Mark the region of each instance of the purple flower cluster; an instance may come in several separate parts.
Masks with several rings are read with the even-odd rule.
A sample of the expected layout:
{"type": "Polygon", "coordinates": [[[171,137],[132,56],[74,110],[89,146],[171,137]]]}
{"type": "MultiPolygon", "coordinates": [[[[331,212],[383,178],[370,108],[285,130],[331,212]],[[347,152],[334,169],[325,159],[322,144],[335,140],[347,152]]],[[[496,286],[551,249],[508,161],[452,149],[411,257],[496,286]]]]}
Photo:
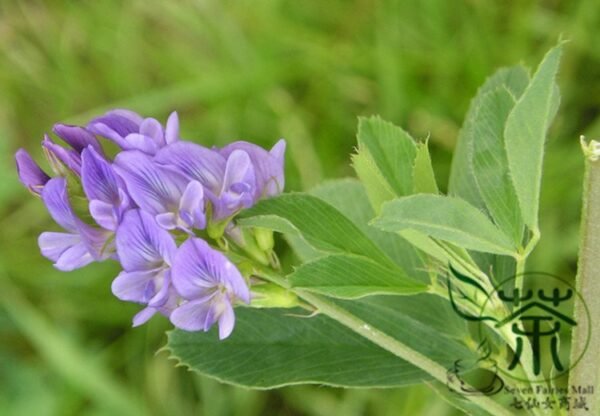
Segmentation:
{"type": "Polygon", "coordinates": [[[206,330],[218,322],[220,339],[230,336],[235,321],[233,306],[236,301],[250,303],[249,284],[237,268],[223,253],[209,245],[206,240],[219,237],[226,228],[235,242],[240,240],[241,231],[233,228],[232,218],[242,209],[250,207],[260,199],[281,193],[284,183],[283,169],[285,141],[281,140],[269,151],[251,143],[238,141],[221,148],[208,148],[180,139],[178,113],[172,113],[165,126],[155,119],[142,117],[134,112],[118,109],[92,120],[86,127],[56,124],[52,132],[69,147],[63,147],[46,135],[41,143],[54,175],[45,173],[23,148],[15,156],[20,181],[34,194],[40,196],[52,217],[64,231],[42,233],[38,240],[41,252],[60,270],[69,271],[110,258],[119,261],[123,270],[112,283],[112,291],[117,298],[146,306],[133,319],[134,326],[143,324],[157,312],[167,316],[176,327],[190,331],[206,330]],[[110,142],[118,148],[116,156],[110,157],[100,141],[110,142]]]}

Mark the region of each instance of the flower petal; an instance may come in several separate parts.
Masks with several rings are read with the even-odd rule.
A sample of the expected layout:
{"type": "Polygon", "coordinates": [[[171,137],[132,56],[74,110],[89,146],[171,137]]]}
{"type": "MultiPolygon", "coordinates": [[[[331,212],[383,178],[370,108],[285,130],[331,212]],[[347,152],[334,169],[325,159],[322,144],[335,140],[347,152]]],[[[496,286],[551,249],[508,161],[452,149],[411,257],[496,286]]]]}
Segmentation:
{"type": "Polygon", "coordinates": [[[194,301],[188,302],[178,307],[171,313],[170,320],[177,328],[188,331],[205,331],[213,325],[216,319],[212,305],[204,299],[200,299],[194,301]]]}
{"type": "Polygon", "coordinates": [[[173,238],[167,231],[159,227],[151,215],[143,211],[136,209],[127,212],[117,230],[116,241],[117,252],[122,266],[125,271],[140,271],[156,269],[166,264],[171,264],[176,248],[173,238]]]}
{"type": "Polygon", "coordinates": [[[221,341],[226,338],[232,333],[235,323],[235,316],[233,308],[229,302],[224,302],[223,309],[221,313],[218,318],[219,332],[219,337],[221,341]]]}
{"type": "Polygon", "coordinates": [[[249,207],[254,203],[253,196],[256,185],[254,170],[248,154],[241,150],[235,150],[228,157],[222,188],[219,194],[215,196],[211,195],[208,196],[213,204],[213,220],[221,220],[231,216],[241,209],[249,207]]]}
{"type": "Polygon", "coordinates": [[[116,211],[115,207],[110,204],[100,200],[91,200],[89,204],[89,208],[91,216],[95,220],[98,225],[107,230],[116,231],[119,221],[116,211]]]}
{"type": "Polygon", "coordinates": [[[71,271],[86,266],[95,260],[84,243],[82,242],[74,245],[62,253],[54,265],[58,269],[62,271],[71,271]]]}
{"type": "Polygon", "coordinates": [[[151,138],[157,146],[157,148],[163,147],[165,144],[164,135],[164,131],[162,126],[159,121],[153,118],[146,118],[141,124],[139,129],[139,133],[143,135],[151,138]]]}
{"type": "Polygon", "coordinates": [[[179,141],[162,148],[156,155],[155,160],[157,164],[167,167],[186,176],[187,178],[199,181],[204,187],[213,192],[218,194],[221,188],[223,176],[225,172],[226,161],[224,157],[212,150],[194,143],[179,141]]]}
{"type": "Polygon", "coordinates": [[[166,144],[170,144],[176,142],[179,138],[179,120],[177,112],[173,111],[170,115],[167,121],[165,133],[165,140],[166,144]]]}
{"type": "Polygon", "coordinates": [[[110,139],[119,138],[123,138],[132,133],[135,133],[139,131],[139,127],[143,119],[137,114],[128,110],[112,110],[100,117],[93,119],[88,125],[89,130],[96,134],[103,136],[110,139]]]}
{"type": "Polygon", "coordinates": [[[78,126],[63,124],[55,124],[53,128],[54,133],[68,144],[76,151],[80,153],[89,146],[92,146],[96,152],[103,154],[100,144],[94,135],[85,128],[78,126]]]}
{"type": "Polygon", "coordinates": [[[181,198],[179,208],[179,214],[183,221],[184,221],[192,228],[197,228],[201,229],[205,227],[204,204],[204,190],[201,184],[196,181],[191,181],[187,186],[181,198]]]}
{"type": "Polygon", "coordinates": [[[269,174],[266,175],[265,194],[267,196],[273,196],[282,193],[285,185],[284,168],[285,158],[286,142],[284,139],[280,139],[269,152],[275,159],[276,163],[270,165],[269,174]]]}
{"type": "Polygon", "coordinates": [[[101,261],[112,257],[115,252],[114,240],[111,238],[114,236],[114,232],[93,227],[84,223],[77,219],[78,223],[78,231],[83,242],[92,256],[97,261],[101,261]]]}
{"type": "Polygon", "coordinates": [[[159,214],[155,216],[156,223],[162,228],[166,230],[173,230],[177,228],[177,214],[170,212],[167,213],[159,214]]]}
{"type": "Polygon", "coordinates": [[[19,149],[15,155],[17,170],[20,181],[32,192],[39,195],[43,188],[50,178],[39,166],[32,158],[27,151],[23,149],[19,149]]]}
{"type": "Polygon", "coordinates": [[[138,126],[142,123],[144,118],[142,116],[135,112],[127,109],[114,109],[110,111],[106,114],[116,115],[118,116],[126,119],[137,126],[138,126]]]}
{"type": "Polygon", "coordinates": [[[53,142],[48,135],[45,135],[42,144],[44,150],[50,163],[57,174],[64,174],[64,170],[61,166],[65,166],[80,176],[81,168],[81,158],[78,152],[74,150],[68,150],[53,142]]]}
{"type": "Polygon", "coordinates": [[[112,167],[103,157],[99,155],[92,146],[82,151],[82,183],[85,194],[91,200],[97,199],[115,206],[119,206],[120,202],[119,183],[116,175],[112,167]]]}
{"type": "Polygon", "coordinates": [[[283,165],[284,161],[284,157],[286,148],[286,143],[285,139],[280,139],[272,148],[269,152],[277,161],[283,165]]]}
{"type": "Polygon", "coordinates": [[[155,141],[151,137],[138,133],[134,133],[127,135],[120,147],[124,150],[138,150],[150,155],[154,155],[158,151],[159,147],[155,141]]]}
{"type": "Polygon", "coordinates": [[[91,156],[90,149],[84,150],[82,173],[82,184],[87,197],[90,199],[89,207],[90,213],[98,225],[107,230],[115,231],[122,218],[123,213],[130,208],[130,201],[126,193],[121,187],[125,186],[107,162],[98,160],[90,163],[91,156]]]}
{"type": "Polygon", "coordinates": [[[152,318],[158,310],[156,308],[150,307],[146,307],[135,315],[133,319],[132,326],[135,327],[142,325],[152,318]]]}
{"type": "Polygon", "coordinates": [[[232,294],[246,302],[249,302],[249,290],[243,277],[235,266],[220,252],[210,247],[204,240],[197,238],[192,238],[183,243],[176,253],[172,267],[172,279],[174,287],[181,296],[190,300],[206,295],[212,289],[223,286],[232,294]]]}
{"type": "Polygon", "coordinates": [[[178,174],[162,168],[153,162],[151,157],[139,151],[126,151],[121,153],[116,157],[114,167],[117,172],[124,180],[129,194],[140,208],[154,215],[175,210],[179,205],[179,200],[189,180],[178,174]]]}
{"type": "Polygon", "coordinates": [[[148,297],[148,287],[153,286],[153,282],[158,274],[164,274],[164,270],[159,269],[129,272],[123,271],[114,279],[111,286],[112,292],[115,296],[121,300],[142,303],[147,303],[155,294],[154,287],[150,288],[151,293],[148,297]]]}
{"type": "Polygon", "coordinates": [[[230,144],[221,149],[220,153],[227,157],[236,150],[242,150],[248,153],[255,169],[256,179],[255,199],[267,196],[273,196],[282,192],[284,185],[284,156],[286,145],[285,140],[280,139],[269,152],[261,147],[249,142],[239,141],[230,144]]]}
{"type": "Polygon", "coordinates": [[[42,199],[55,222],[65,229],[74,233],[78,233],[78,226],[76,217],[72,209],[68,198],[67,187],[67,183],[65,179],[61,177],[57,177],[49,180],[46,184],[42,192],[42,199]]]}
{"type": "Polygon", "coordinates": [[[42,192],[42,198],[50,214],[55,221],[66,230],[79,236],[89,255],[96,260],[104,260],[112,255],[112,250],[111,246],[107,244],[112,233],[92,227],[82,222],[75,214],[71,206],[68,196],[66,180],[60,176],[49,180],[42,192]]]}
{"type": "Polygon", "coordinates": [[[144,323],[148,320],[157,312],[169,318],[174,309],[176,309],[178,305],[179,299],[175,291],[173,290],[171,285],[168,285],[169,289],[166,301],[160,306],[152,307],[154,306],[149,306],[137,314],[136,315],[133,320],[133,327],[138,326],[144,323]]]}
{"type": "Polygon", "coordinates": [[[81,242],[80,236],[76,234],[55,232],[43,232],[38,239],[38,245],[43,256],[54,262],[56,262],[65,251],[71,247],[81,242]]]}
{"type": "Polygon", "coordinates": [[[245,151],[239,150],[235,150],[228,156],[226,166],[221,193],[226,192],[234,185],[240,183],[253,184],[255,179],[254,172],[250,157],[245,151]]]}
{"type": "Polygon", "coordinates": [[[168,302],[170,293],[172,292],[171,278],[170,273],[170,269],[163,269],[162,274],[155,276],[154,281],[154,288],[153,286],[154,293],[151,295],[149,291],[146,296],[151,296],[148,302],[148,305],[154,307],[160,307],[164,305],[168,302]]]}

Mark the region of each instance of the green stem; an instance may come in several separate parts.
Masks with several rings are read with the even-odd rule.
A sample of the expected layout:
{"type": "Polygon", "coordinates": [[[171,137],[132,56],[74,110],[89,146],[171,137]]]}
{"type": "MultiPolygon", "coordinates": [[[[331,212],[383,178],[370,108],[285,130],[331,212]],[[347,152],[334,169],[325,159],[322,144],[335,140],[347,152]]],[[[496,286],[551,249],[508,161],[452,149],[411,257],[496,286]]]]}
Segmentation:
{"type": "MultiPolygon", "coordinates": [[[[577,291],[584,299],[585,304],[576,296],[575,301],[574,317],[578,324],[573,330],[571,346],[571,365],[583,354],[582,358],[570,372],[569,385],[574,386],[594,386],[595,391],[600,388],[600,331],[592,330],[590,335],[584,325],[588,320],[588,315],[595,318],[600,317],[600,278],[599,274],[600,266],[600,161],[598,161],[598,153],[595,149],[596,142],[592,141],[589,145],[585,144],[582,138],[582,146],[586,157],[583,190],[583,202],[580,232],[580,246],[576,284],[577,291]]],[[[600,414],[600,395],[597,391],[595,394],[588,397],[589,412],[572,409],[568,415],[600,414]]]]}
{"type": "Polygon", "coordinates": [[[524,283],[524,276],[526,261],[528,257],[531,253],[539,241],[540,237],[540,232],[537,228],[532,231],[532,235],[526,246],[520,251],[518,256],[515,257],[516,264],[515,279],[515,288],[522,292],[524,283]]]}
{"type": "Polygon", "coordinates": [[[525,270],[525,265],[526,261],[525,257],[516,257],[515,281],[515,289],[518,289],[520,293],[522,293],[524,284],[524,276],[523,274],[525,270]]]}
{"type": "MultiPolygon", "coordinates": [[[[519,377],[529,380],[529,381],[537,379],[531,371],[533,367],[532,362],[532,350],[528,339],[526,337],[524,340],[525,345],[517,371],[519,377]]],[[[491,321],[484,321],[484,323],[493,331],[515,352],[517,342],[514,333],[505,326],[501,328],[495,327],[495,322],[491,321]]],[[[439,296],[449,301],[447,289],[437,285],[430,287],[429,293],[439,296]]],[[[480,309],[476,308],[470,303],[465,303],[460,305],[476,316],[481,313],[480,309]]],[[[540,393],[535,392],[534,394],[541,403],[545,397],[540,393]]],[[[535,414],[545,414],[542,410],[534,408],[530,411],[535,414]]],[[[501,312],[505,314],[509,311],[505,310],[501,312]]],[[[506,305],[502,304],[503,308],[506,305]]]]}
{"type": "MultiPolygon", "coordinates": [[[[418,367],[431,375],[442,383],[447,383],[447,369],[425,356],[419,353],[398,340],[375,328],[346,310],[320,296],[309,293],[302,290],[293,289],[283,277],[276,275],[271,271],[260,268],[256,273],[265,279],[289,289],[300,298],[314,306],[321,313],[333,319],[382,348],[418,367]]],[[[465,397],[491,414],[499,416],[510,416],[511,412],[489,397],[485,396],[475,396],[471,395],[465,397]]]]}

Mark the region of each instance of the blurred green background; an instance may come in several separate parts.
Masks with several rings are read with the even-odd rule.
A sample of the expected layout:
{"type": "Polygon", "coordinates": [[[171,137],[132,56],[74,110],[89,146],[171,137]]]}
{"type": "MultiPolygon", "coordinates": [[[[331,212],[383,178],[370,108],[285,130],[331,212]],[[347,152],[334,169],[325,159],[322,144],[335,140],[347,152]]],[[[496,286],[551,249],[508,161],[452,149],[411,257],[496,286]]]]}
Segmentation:
{"type": "Polygon", "coordinates": [[[83,122],[111,107],[126,107],[164,121],[171,110],[180,112],[183,136],[209,146],[243,138],[269,147],[281,136],[288,140],[287,188],[291,190],[306,189],[324,179],[353,175],[348,158],[353,149],[357,115],[379,114],[421,138],[429,136],[438,180],[445,189],[451,154],[464,113],[477,88],[497,67],[522,62],[533,68],[561,34],[568,42],[559,77],[563,100],[548,143],[542,202],[542,240],[529,267],[570,277],[575,269],[582,166],[578,141],[579,134],[600,137],[600,3],[596,1],[401,1],[349,0],[303,1],[281,0],[162,1],[142,0],[118,1],[0,0],[0,415],[448,415],[456,413],[422,386],[399,390],[345,390],[314,386],[296,386],[268,392],[251,391],[220,384],[177,367],[162,351],[168,322],[158,317],[143,328],[130,329],[130,320],[138,307],[117,301],[110,293],[110,283],[118,271],[113,263],[97,264],[73,273],[59,273],[37,252],[36,235],[54,226],[40,203],[18,184],[11,155],[21,146],[40,157],[39,142],[55,121],[83,122]]]}

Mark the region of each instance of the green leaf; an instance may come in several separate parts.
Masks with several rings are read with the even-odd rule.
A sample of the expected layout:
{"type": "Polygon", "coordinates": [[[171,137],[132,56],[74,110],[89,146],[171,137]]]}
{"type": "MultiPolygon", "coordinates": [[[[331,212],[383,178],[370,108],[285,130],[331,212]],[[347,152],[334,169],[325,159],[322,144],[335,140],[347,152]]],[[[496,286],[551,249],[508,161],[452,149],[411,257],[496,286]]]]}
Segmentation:
{"type": "Polygon", "coordinates": [[[394,266],[392,260],[381,250],[351,221],[336,209],[319,198],[311,195],[300,193],[281,194],[277,197],[263,200],[253,207],[240,213],[237,220],[239,225],[260,227],[284,233],[301,236],[306,242],[316,249],[327,252],[339,252],[364,255],[384,264],[394,266]]]}
{"type": "MultiPolygon", "coordinates": [[[[291,310],[236,308],[236,327],[228,339],[219,342],[215,328],[206,333],[175,330],[168,333],[168,347],[173,357],[191,369],[224,382],[255,388],[274,388],[292,384],[313,383],[347,387],[389,387],[409,385],[432,379],[429,375],[405,361],[379,347],[333,320],[323,315],[307,318],[289,315],[291,310]]],[[[381,328],[437,362],[449,368],[455,360],[473,356],[462,344],[433,328],[428,327],[404,315],[394,305],[403,298],[394,298],[392,302],[373,296],[372,301],[354,300],[342,305],[353,307],[352,312],[375,327],[381,328]]],[[[297,314],[307,314],[301,310],[292,310],[297,314]]]]}
{"type": "Polygon", "coordinates": [[[526,226],[536,230],[538,226],[538,212],[545,137],[557,107],[557,102],[559,98],[555,85],[555,77],[558,70],[561,52],[561,46],[557,46],[547,53],[526,90],[519,99],[508,117],[504,134],[508,161],[512,178],[520,205],[522,216],[526,226]]]}
{"type": "Polygon", "coordinates": [[[447,264],[449,260],[447,253],[443,249],[440,244],[426,234],[422,232],[412,229],[405,229],[397,232],[402,238],[421,251],[445,264],[447,264]]]}
{"type": "Polygon", "coordinates": [[[434,238],[452,243],[467,249],[498,254],[514,254],[515,250],[509,238],[499,229],[480,211],[462,199],[458,198],[424,194],[419,194],[394,200],[384,204],[381,215],[374,220],[374,225],[385,231],[398,232],[408,229],[419,231],[434,238]]]}
{"type": "MultiPolygon", "coordinates": [[[[487,207],[490,195],[483,196],[480,191],[481,181],[477,181],[473,161],[473,156],[475,145],[481,138],[476,131],[480,126],[486,124],[481,119],[481,115],[487,112],[480,111],[488,94],[503,87],[517,100],[526,89],[529,82],[528,70],[521,66],[516,66],[508,68],[503,68],[487,79],[479,89],[476,97],[472,100],[460,133],[453,157],[448,190],[449,195],[460,197],[491,216],[498,215],[494,207],[487,207]]],[[[497,276],[505,276],[509,269],[514,268],[514,259],[483,253],[472,253],[473,258],[484,268],[492,266],[494,270],[493,274],[497,276]],[[512,267],[505,268],[509,263],[513,263],[512,267]]],[[[504,232],[516,240],[515,233],[508,231],[504,232]]],[[[498,205],[504,201],[493,201],[498,205]]],[[[489,192],[494,192],[490,187],[489,192]]],[[[519,229],[516,225],[513,229],[519,229]]]]}
{"type": "Polygon", "coordinates": [[[513,96],[505,87],[501,86],[484,94],[481,98],[475,116],[476,121],[473,125],[473,133],[477,138],[473,143],[473,148],[471,153],[474,176],[481,196],[489,213],[499,227],[510,236],[516,247],[522,243],[523,231],[523,221],[520,214],[519,204],[510,175],[504,143],[504,127],[508,116],[515,104],[513,96]]]}
{"type": "Polygon", "coordinates": [[[429,193],[438,194],[439,190],[436,181],[428,148],[428,142],[417,144],[417,150],[413,168],[413,193],[429,193]]]}
{"type": "Polygon", "coordinates": [[[304,264],[288,277],[293,287],[305,289],[328,296],[346,299],[353,299],[376,294],[386,294],[409,295],[427,291],[427,285],[418,282],[408,277],[405,272],[397,267],[393,269],[383,266],[365,257],[353,255],[329,255],[304,264]]]}
{"type": "Polygon", "coordinates": [[[352,156],[352,165],[356,172],[360,180],[364,184],[370,202],[372,207],[378,211],[381,205],[385,202],[394,199],[396,195],[390,185],[377,168],[370,155],[367,150],[362,150],[352,156]]]}
{"type": "MultiPolygon", "coordinates": [[[[365,188],[357,179],[346,178],[342,179],[327,181],[310,191],[310,193],[322,199],[333,206],[341,212],[349,219],[398,265],[404,269],[411,271],[411,277],[424,281],[430,281],[423,271],[424,263],[417,250],[402,237],[394,233],[384,232],[368,224],[376,216],[368,200],[365,188]]],[[[319,256],[314,256],[313,259],[319,256]]]]}
{"type": "Polygon", "coordinates": [[[373,327],[399,340],[412,349],[449,368],[448,364],[453,364],[456,359],[473,358],[475,354],[466,348],[464,342],[470,336],[463,330],[465,322],[454,313],[449,302],[437,296],[425,293],[412,296],[374,296],[356,300],[340,300],[334,301],[340,306],[373,327]]]}
{"type": "MultiPolygon", "coordinates": [[[[329,318],[321,315],[305,319],[289,316],[289,310],[237,308],[236,313],[236,326],[231,336],[224,341],[219,341],[214,329],[207,333],[175,330],[168,333],[168,347],[175,358],[191,369],[224,382],[254,388],[274,388],[292,384],[313,383],[347,387],[384,387],[408,385],[431,379],[427,374],[379,347],[329,318]]],[[[301,310],[294,310],[298,314],[306,314],[301,310]]]]}
{"type": "MultiPolygon", "coordinates": [[[[419,250],[447,265],[452,259],[443,248],[441,243],[420,232],[408,229],[397,233],[383,231],[368,224],[375,215],[372,208],[368,203],[364,187],[358,180],[348,178],[326,182],[309,192],[321,198],[335,207],[345,215],[356,225],[374,242],[397,264],[405,270],[410,270],[410,277],[425,282],[430,282],[426,271],[427,267],[422,255],[419,250]]],[[[306,244],[299,238],[288,238],[294,249],[304,261],[321,257],[326,253],[313,250],[310,254],[306,248],[306,244]]],[[[457,247],[446,247],[462,257],[470,256],[464,249],[457,247]]],[[[459,265],[454,265],[463,272],[469,273],[459,265]]]]}
{"type": "Polygon", "coordinates": [[[385,121],[378,117],[359,118],[358,137],[359,153],[367,152],[383,177],[397,196],[412,194],[413,188],[413,175],[412,168],[416,154],[416,144],[410,135],[399,127],[385,121]]]}
{"type": "MultiPolygon", "coordinates": [[[[327,181],[309,192],[321,198],[339,210],[351,220],[391,258],[403,269],[410,272],[410,277],[422,282],[429,283],[429,277],[426,271],[427,267],[416,247],[437,258],[446,266],[451,259],[441,247],[442,243],[434,240],[422,233],[412,230],[405,230],[400,233],[386,232],[368,224],[374,216],[373,210],[367,201],[366,192],[362,184],[355,179],[347,178],[327,181]]],[[[402,314],[453,336],[464,337],[466,332],[464,320],[458,318],[451,308],[449,302],[436,296],[422,294],[413,296],[406,296],[396,301],[397,298],[389,298],[390,302],[394,302],[394,308],[402,314]]],[[[464,249],[457,247],[451,247],[457,256],[469,256],[464,249]]],[[[458,265],[454,266],[464,273],[469,273],[458,265]]],[[[388,298],[386,297],[381,300],[387,302],[388,298]]],[[[313,260],[320,256],[313,256],[313,260]]]]}
{"type": "Polygon", "coordinates": [[[478,124],[477,112],[485,95],[503,86],[516,98],[520,97],[527,86],[529,81],[529,76],[527,70],[521,66],[512,67],[500,69],[485,81],[478,91],[476,96],[471,102],[454,151],[448,189],[450,195],[459,196],[479,209],[485,209],[485,202],[479,193],[471,161],[471,155],[473,144],[478,138],[473,128],[478,124]]]}

